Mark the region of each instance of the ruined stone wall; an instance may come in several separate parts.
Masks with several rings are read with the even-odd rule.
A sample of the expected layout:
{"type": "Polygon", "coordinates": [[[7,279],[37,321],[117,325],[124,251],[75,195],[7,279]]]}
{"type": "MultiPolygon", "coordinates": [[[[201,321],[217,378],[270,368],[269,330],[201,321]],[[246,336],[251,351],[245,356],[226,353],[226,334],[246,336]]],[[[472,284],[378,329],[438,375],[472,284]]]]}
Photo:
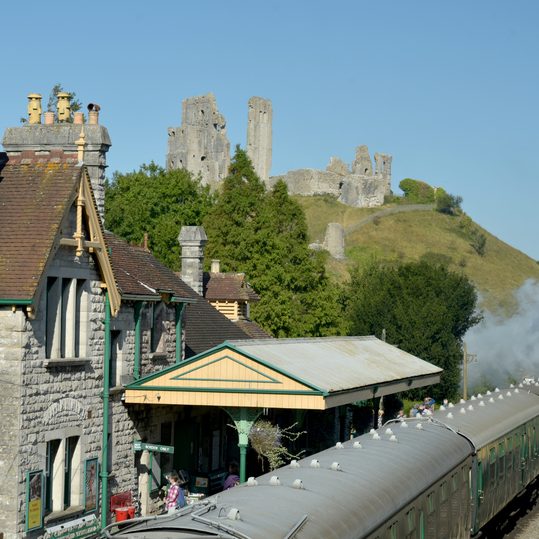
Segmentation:
{"type": "Polygon", "coordinates": [[[339,201],[347,205],[357,207],[374,207],[382,205],[385,197],[391,193],[391,156],[384,154],[375,154],[375,166],[374,171],[367,146],[359,146],[356,150],[356,157],[350,168],[342,160],[333,157],[325,170],[305,169],[293,170],[282,176],[273,177],[269,178],[269,187],[273,186],[280,178],[288,185],[289,194],[296,194],[305,196],[322,195],[328,194],[337,197],[339,201]]]}
{"type": "Polygon", "coordinates": [[[211,94],[185,99],[182,103],[182,123],[180,127],[169,128],[167,163],[167,170],[185,168],[196,176],[200,174],[203,185],[210,185],[213,189],[227,176],[230,160],[230,144],[227,137],[225,118],[218,112],[215,97],[211,94]]]}
{"type": "Polygon", "coordinates": [[[248,103],[247,149],[247,154],[251,160],[255,171],[259,177],[264,183],[268,183],[272,157],[272,106],[271,101],[260,97],[251,97],[248,103]]]}

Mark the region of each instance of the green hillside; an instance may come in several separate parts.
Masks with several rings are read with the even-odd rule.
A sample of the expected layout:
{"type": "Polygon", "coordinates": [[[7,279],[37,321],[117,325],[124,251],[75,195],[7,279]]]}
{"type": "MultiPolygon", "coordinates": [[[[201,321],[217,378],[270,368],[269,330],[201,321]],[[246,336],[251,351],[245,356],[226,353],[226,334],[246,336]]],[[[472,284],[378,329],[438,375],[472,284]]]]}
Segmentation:
{"type": "Polygon", "coordinates": [[[323,242],[327,223],[338,222],[345,228],[345,247],[347,260],[343,261],[329,260],[327,269],[338,280],[347,279],[349,266],[355,263],[363,264],[374,257],[383,260],[408,261],[426,259],[443,263],[455,271],[463,271],[477,287],[481,297],[481,306],[489,311],[510,313],[514,308],[513,293],[528,278],[539,279],[539,264],[528,256],[500,240],[472,222],[472,226],[487,237],[484,255],[480,256],[472,246],[470,236],[463,227],[462,218],[444,214],[428,209],[419,211],[403,212],[403,205],[392,211],[402,212],[388,215],[384,215],[391,206],[384,206],[380,208],[354,208],[346,206],[329,196],[299,197],[296,199],[305,210],[311,242],[323,242]],[[371,222],[360,223],[371,215],[371,222]]]}

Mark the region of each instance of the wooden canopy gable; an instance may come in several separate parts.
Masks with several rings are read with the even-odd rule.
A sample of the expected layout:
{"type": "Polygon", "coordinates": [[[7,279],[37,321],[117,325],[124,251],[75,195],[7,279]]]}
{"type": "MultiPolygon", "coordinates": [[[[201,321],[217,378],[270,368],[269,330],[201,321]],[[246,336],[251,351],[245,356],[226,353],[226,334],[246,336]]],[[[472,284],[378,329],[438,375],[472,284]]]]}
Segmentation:
{"type": "Polygon", "coordinates": [[[137,381],[126,387],[125,403],[211,406],[228,407],[308,409],[325,409],[324,392],[315,386],[242,351],[229,343],[224,344],[170,368],[137,381]]]}

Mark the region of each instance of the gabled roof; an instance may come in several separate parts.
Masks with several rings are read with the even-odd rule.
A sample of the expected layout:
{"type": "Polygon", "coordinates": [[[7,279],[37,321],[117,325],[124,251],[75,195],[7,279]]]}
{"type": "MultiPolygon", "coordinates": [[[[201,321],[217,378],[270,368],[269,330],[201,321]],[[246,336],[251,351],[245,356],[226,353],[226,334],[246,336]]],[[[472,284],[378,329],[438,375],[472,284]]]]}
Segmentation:
{"type": "Polygon", "coordinates": [[[257,293],[254,291],[246,280],[244,273],[217,273],[205,272],[203,277],[204,295],[208,300],[221,300],[244,301],[254,302],[260,299],[257,293]]]}
{"type": "Polygon", "coordinates": [[[169,294],[173,300],[193,301],[197,296],[187,284],[177,277],[175,273],[160,262],[147,250],[142,247],[131,245],[111,232],[105,231],[105,239],[111,260],[116,282],[123,298],[128,299],[143,298],[149,300],[155,299],[157,301],[161,299],[161,293],[169,294]]]}
{"type": "Polygon", "coordinates": [[[4,158],[4,163],[0,165],[0,299],[12,299],[25,303],[32,301],[42,273],[52,250],[63,217],[75,199],[82,176],[82,167],[73,164],[59,163],[10,164],[4,158]]]}
{"type": "Polygon", "coordinates": [[[60,245],[71,246],[78,250],[93,249],[103,278],[108,287],[112,314],[116,314],[121,303],[112,275],[112,269],[106,252],[101,221],[98,214],[89,176],[85,167],[78,163],[73,155],[59,150],[53,150],[46,156],[28,151],[8,159],[4,153],[0,156],[0,303],[32,305],[35,301],[43,273],[54,252],[60,245]],[[62,228],[75,199],[86,218],[89,237],[85,237],[78,220],[75,236],[61,237],[62,228]]]}
{"type": "Polygon", "coordinates": [[[228,342],[179,364],[129,384],[125,397],[127,403],[229,406],[255,408],[324,409],[439,382],[441,369],[374,337],[331,337],[327,338],[250,340],[228,342]]]}
{"type": "Polygon", "coordinates": [[[186,357],[190,357],[214,347],[229,339],[243,339],[250,338],[248,334],[218,311],[190,287],[174,272],[162,264],[148,251],[141,247],[131,245],[110,232],[106,232],[105,236],[107,245],[109,249],[116,282],[123,299],[157,301],[161,300],[161,292],[170,294],[173,299],[188,303],[185,313],[186,347],[186,357]]]}

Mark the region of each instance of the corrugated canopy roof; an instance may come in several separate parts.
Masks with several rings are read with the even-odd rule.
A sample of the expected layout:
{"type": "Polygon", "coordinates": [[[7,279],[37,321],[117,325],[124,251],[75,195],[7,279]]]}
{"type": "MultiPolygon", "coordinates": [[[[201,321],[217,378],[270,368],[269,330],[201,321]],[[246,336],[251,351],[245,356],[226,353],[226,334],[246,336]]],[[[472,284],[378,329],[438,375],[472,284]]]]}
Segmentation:
{"type": "Polygon", "coordinates": [[[228,342],[163,371],[144,378],[128,386],[125,397],[127,403],[227,406],[258,408],[325,409],[369,398],[398,392],[439,382],[441,369],[374,337],[331,337],[327,338],[248,340],[228,342]]]}

